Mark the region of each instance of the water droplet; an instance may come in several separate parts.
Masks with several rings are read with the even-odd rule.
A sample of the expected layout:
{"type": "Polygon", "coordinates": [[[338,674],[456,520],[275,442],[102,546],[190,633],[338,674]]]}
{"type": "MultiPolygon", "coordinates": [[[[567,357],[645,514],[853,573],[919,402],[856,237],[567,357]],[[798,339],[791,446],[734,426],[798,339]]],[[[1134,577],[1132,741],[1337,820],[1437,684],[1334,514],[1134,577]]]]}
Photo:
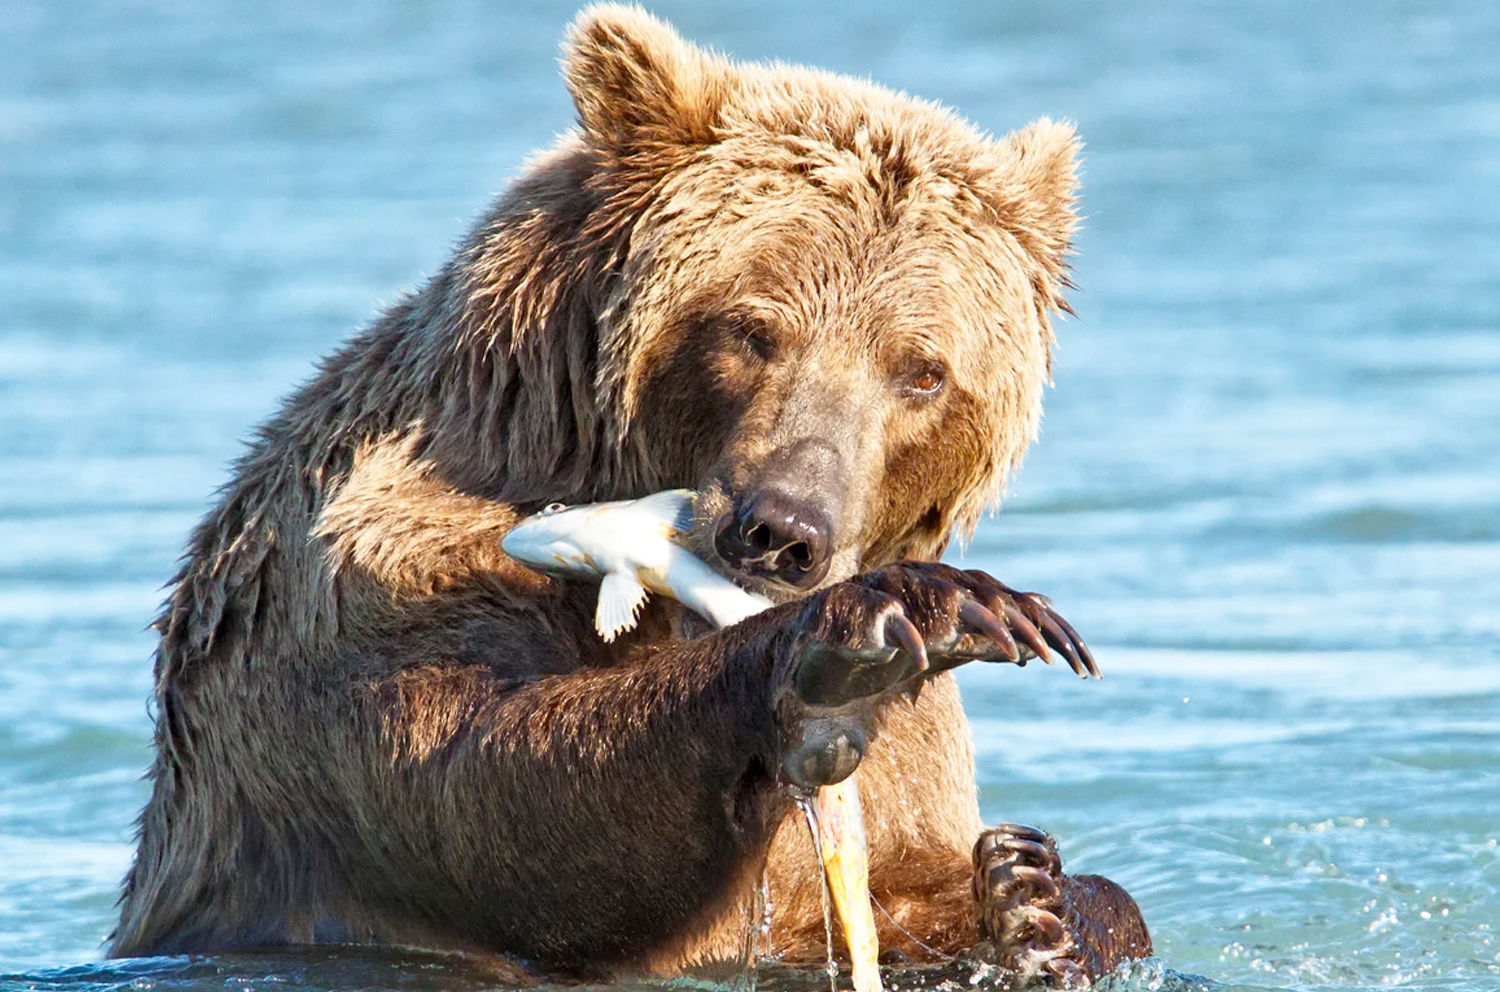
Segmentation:
{"type": "Polygon", "coordinates": [[[798,794],[795,801],[803,812],[811,834],[821,878],[820,892],[825,928],[826,954],[826,969],[830,984],[830,992],[837,992],[836,978],[838,973],[838,968],[833,956],[832,922],[829,885],[826,868],[823,861],[821,843],[816,809],[809,796],[798,794]]]}

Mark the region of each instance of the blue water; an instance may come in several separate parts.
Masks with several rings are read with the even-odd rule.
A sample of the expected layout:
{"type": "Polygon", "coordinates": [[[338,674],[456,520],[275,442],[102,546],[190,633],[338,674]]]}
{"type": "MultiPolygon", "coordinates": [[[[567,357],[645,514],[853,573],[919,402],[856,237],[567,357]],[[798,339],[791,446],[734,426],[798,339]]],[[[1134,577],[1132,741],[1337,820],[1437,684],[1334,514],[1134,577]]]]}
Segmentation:
{"type": "MultiPolygon", "coordinates": [[[[1107,678],[1092,684],[1039,668],[966,671],[986,817],[1036,822],[1056,832],[1072,865],[1116,876],[1139,897],[1168,968],[1254,989],[1500,989],[1500,5],[1492,2],[968,2],[807,4],[779,0],[733,10],[675,0],[653,5],[688,35],[744,57],[812,62],[940,99],[997,133],[1043,114],[1075,120],[1088,145],[1074,319],[1064,323],[1045,429],[1001,514],[983,525],[966,558],[1014,584],[1046,590],[1094,645],[1107,678]]],[[[0,10],[0,965],[1,989],[464,988],[484,986],[449,963],[377,956],[96,965],[146,789],[151,620],[180,547],[247,433],[324,352],[439,263],[494,190],[572,117],[554,62],[568,4],[255,2],[5,1],[0,10]]]]}

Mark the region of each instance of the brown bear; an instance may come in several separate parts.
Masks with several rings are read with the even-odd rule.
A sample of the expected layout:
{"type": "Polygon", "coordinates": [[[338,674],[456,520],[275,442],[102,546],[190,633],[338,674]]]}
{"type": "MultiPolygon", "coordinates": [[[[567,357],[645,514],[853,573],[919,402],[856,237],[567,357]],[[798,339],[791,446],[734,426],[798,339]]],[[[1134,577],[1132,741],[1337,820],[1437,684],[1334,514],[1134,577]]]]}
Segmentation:
{"type": "Polygon", "coordinates": [[[773,908],[769,950],[792,962],[823,956],[819,872],[786,785],[834,782],[859,763],[882,945],[892,961],[987,953],[1003,967],[1079,980],[1151,949],[1135,903],[1107,879],[1065,876],[1047,835],[1017,827],[981,830],[970,738],[950,669],[963,662],[1061,654],[1082,668],[1088,651],[1043,599],[935,562],[952,535],[970,530],[1019,460],[1037,424],[1072,229],[1076,142],[1070,128],[1043,120],[996,141],[939,107],[854,80],[796,67],[734,64],[690,45],[639,9],[598,5],[572,26],[564,66],[580,126],[528,166],[437,275],[340,350],[261,429],[216,506],[196,530],[158,627],[153,783],[111,953],[129,956],[324,943],[399,944],[490,953],[541,971],[590,975],[665,973],[740,957],[764,876],[773,908]],[[654,601],[633,633],[607,645],[591,629],[596,583],[540,576],[503,555],[500,537],[543,503],[631,498],[673,486],[699,492],[695,541],[714,567],[782,604],[717,633],[673,603],[654,601]]]}

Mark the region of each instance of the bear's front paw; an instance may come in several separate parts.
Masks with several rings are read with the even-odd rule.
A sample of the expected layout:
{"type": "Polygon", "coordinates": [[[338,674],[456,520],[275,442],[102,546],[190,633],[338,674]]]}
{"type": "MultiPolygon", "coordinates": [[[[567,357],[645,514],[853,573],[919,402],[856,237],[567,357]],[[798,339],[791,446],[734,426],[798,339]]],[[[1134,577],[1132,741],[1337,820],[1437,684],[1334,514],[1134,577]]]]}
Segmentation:
{"type": "Polygon", "coordinates": [[[809,601],[802,623],[805,632],[793,686],[800,700],[815,706],[838,706],[857,698],[875,695],[920,672],[940,672],[972,660],[1009,661],[1023,665],[1028,657],[1039,657],[1051,664],[1050,652],[1057,652],[1081,676],[1098,673],[1090,651],[1070,625],[1039,594],[1014,591],[982,571],[963,571],[941,563],[905,563],[882,567],[830,588],[809,601]]]}
{"type": "Polygon", "coordinates": [[[1041,596],[1010,589],[986,574],[933,563],[901,563],[877,569],[831,587],[810,598],[799,615],[791,651],[791,709],[785,712],[788,737],[782,763],[782,778],[801,786],[812,787],[839,781],[852,772],[863,756],[873,713],[871,700],[920,676],[944,671],[973,660],[1002,660],[1022,664],[1031,656],[1049,660],[1049,650],[1063,656],[1079,675],[1098,672],[1084,642],[1041,596]]]}
{"type": "Polygon", "coordinates": [[[1064,923],[1065,914],[1062,864],[1051,836],[1033,828],[1005,823],[982,834],[974,850],[974,890],[978,903],[980,938],[979,955],[1025,980],[1043,977],[1064,988],[1088,987],[1090,980],[1075,956],[1075,939],[1064,923]]]}

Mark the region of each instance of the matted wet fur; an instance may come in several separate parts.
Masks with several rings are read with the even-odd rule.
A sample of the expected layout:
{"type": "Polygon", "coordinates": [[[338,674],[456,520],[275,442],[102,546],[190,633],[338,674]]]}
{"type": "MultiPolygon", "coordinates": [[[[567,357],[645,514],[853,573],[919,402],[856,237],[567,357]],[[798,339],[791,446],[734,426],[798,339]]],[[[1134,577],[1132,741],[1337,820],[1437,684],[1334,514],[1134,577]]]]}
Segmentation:
{"type": "MultiPolygon", "coordinates": [[[[341,349],[259,431],[217,504],[196,530],[158,626],[156,764],[111,953],[156,954],[327,942],[402,944],[506,953],[540,967],[585,973],[662,972],[739,955],[761,868],[769,867],[773,948],[791,961],[820,957],[824,943],[816,866],[775,771],[816,710],[792,686],[811,644],[840,659],[894,610],[911,616],[933,656],[956,665],[962,606],[1011,596],[986,577],[908,568],[844,580],[899,559],[932,560],[994,500],[1036,428],[1073,220],[1076,142],[1069,127],[1044,121],[992,140],[943,109],[854,80],[790,66],[736,65],[689,45],[640,10],[600,5],[582,14],[568,37],[565,72],[581,125],[530,164],[438,274],[341,349]],[[671,604],[653,603],[637,631],[607,646],[591,630],[595,585],[543,578],[504,557],[499,538],[538,504],[634,497],[673,486],[700,490],[701,551],[713,559],[715,524],[777,464],[808,463],[831,520],[822,590],[710,635],[671,604]]],[[[869,747],[860,770],[883,946],[894,955],[962,952],[980,940],[970,852],[980,832],[970,738],[951,676],[896,672],[828,713],[869,747]]]]}

